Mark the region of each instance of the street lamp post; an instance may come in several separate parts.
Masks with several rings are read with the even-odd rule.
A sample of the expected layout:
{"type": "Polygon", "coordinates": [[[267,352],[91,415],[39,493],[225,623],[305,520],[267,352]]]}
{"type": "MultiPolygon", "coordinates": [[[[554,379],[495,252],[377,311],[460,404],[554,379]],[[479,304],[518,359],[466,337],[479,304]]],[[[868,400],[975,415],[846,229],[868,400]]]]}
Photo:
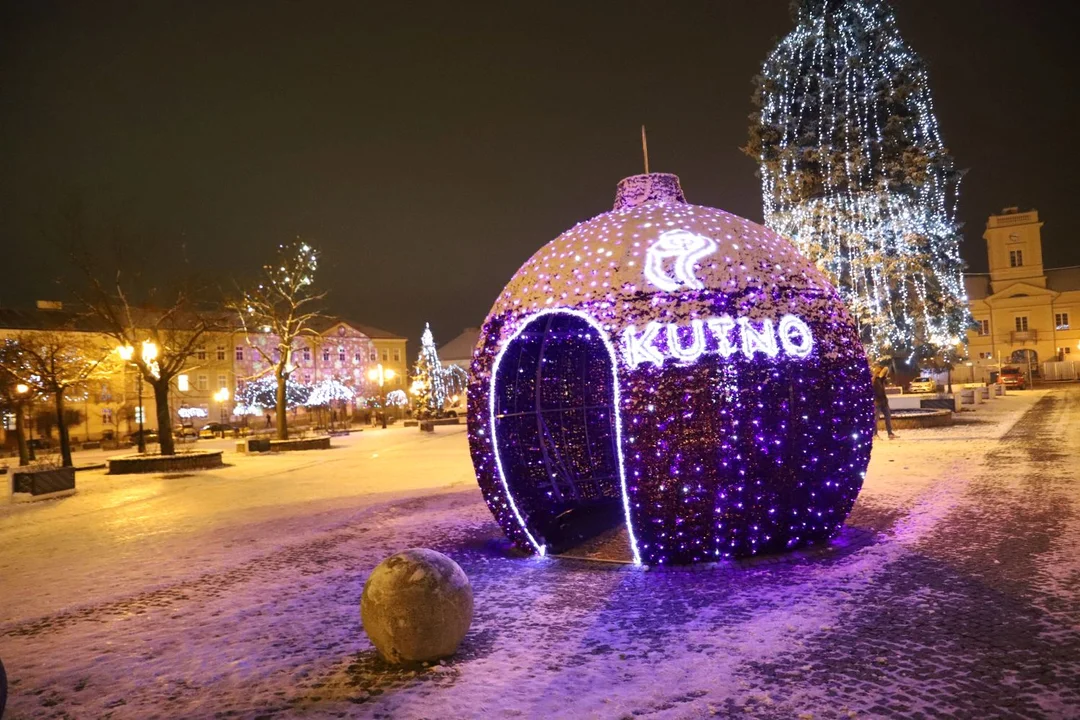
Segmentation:
{"type": "Polygon", "coordinates": [[[219,403],[219,421],[222,426],[220,430],[222,439],[225,437],[225,431],[224,426],[226,423],[226,417],[225,404],[228,402],[230,395],[228,388],[222,388],[214,395],[214,399],[219,403]]]}
{"type": "Polygon", "coordinates": [[[380,390],[382,410],[382,417],[381,426],[384,430],[387,426],[387,419],[386,394],[384,388],[385,382],[391,380],[396,375],[392,369],[385,369],[381,363],[369,371],[368,376],[370,380],[377,382],[380,390]]]}
{"type": "MultiPolygon", "coordinates": [[[[137,445],[139,454],[146,454],[146,447],[144,427],[145,413],[143,405],[143,378],[141,370],[136,363],[131,362],[134,356],[134,348],[130,345],[124,345],[115,349],[122,360],[135,366],[137,371],[137,399],[138,405],[137,410],[139,426],[137,445]]],[[[157,347],[152,341],[142,341],[142,347],[141,358],[147,366],[156,365],[155,361],[157,356],[157,347]]],[[[170,431],[167,427],[164,431],[170,431]]]]}
{"type": "Polygon", "coordinates": [[[33,447],[29,445],[25,436],[25,419],[24,415],[25,411],[25,403],[24,399],[29,392],[29,388],[26,384],[20,383],[16,385],[16,392],[18,396],[18,400],[16,404],[16,430],[18,447],[20,459],[20,465],[26,465],[35,458],[33,447]]]}

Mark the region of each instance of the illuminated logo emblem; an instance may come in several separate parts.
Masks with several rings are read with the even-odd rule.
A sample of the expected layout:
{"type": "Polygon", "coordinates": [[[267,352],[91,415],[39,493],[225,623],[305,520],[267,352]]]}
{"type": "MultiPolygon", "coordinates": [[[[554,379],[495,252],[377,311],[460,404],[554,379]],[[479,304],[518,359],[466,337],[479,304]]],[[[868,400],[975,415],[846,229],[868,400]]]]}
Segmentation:
{"type": "Polygon", "coordinates": [[[646,252],[645,275],[649,282],[664,291],[671,292],[683,286],[692,289],[702,289],[705,285],[694,275],[694,267],[697,262],[715,251],[718,247],[713,239],[681,230],[671,230],[661,234],[646,252]],[[665,263],[672,259],[671,274],[665,273],[665,263]]]}

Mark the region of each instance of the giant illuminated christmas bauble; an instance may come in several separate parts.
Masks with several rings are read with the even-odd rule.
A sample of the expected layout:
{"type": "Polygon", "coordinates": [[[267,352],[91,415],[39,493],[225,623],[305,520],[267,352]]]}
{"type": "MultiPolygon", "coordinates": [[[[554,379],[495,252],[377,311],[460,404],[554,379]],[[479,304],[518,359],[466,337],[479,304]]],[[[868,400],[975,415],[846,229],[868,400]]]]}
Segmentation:
{"type": "Polygon", "coordinates": [[[860,490],[870,453],[874,414],[869,368],[854,324],[828,280],[784,238],[761,226],[721,210],[686,203],[676,176],[650,173],[620,182],[614,209],[573,227],[537,252],[513,277],[486,318],[474,356],[469,394],[469,437],[474,464],[486,501],[508,536],[520,547],[542,554],[560,552],[616,525],[625,525],[633,561],[648,564],[697,562],[779,551],[827,539],[838,533],[860,490]]]}

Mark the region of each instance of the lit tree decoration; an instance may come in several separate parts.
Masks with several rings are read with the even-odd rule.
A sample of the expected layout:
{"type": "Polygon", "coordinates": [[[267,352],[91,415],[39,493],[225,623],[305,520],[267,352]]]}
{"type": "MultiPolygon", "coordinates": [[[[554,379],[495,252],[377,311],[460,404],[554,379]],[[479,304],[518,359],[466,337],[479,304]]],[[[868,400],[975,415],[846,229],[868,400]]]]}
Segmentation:
{"type": "Polygon", "coordinates": [[[462,368],[456,365],[451,365],[444,369],[444,384],[446,389],[447,395],[451,397],[463,395],[466,391],[469,379],[468,373],[462,368]]]}
{"type": "Polygon", "coordinates": [[[313,282],[318,263],[318,251],[308,243],[299,239],[291,243],[279,245],[274,262],[263,266],[261,279],[249,287],[241,289],[238,297],[229,303],[241,322],[250,346],[268,363],[272,365],[276,382],[276,399],[269,405],[258,403],[262,407],[276,408],[276,426],[278,439],[287,439],[288,433],[286,409],[294,404],[287,397],[289,380],[294,368],[291,357],[297,339],[312,332],[309,327],[312,320],[319,316],[317,305],[325,296],[325,292],[318,291],[313,282]],[[272,347],[251,339],[265,333],[273,338],[272,347]]]}
{"type": "Polygon", "coordinates": [[[405,407],[408,403],[408,398],[406,392],[400,389],[396,389],[386,394],[386,403],[388,407],[405,407]]]}
{"type": "MultiPolygon", "coordinates": [[[[265,411],[276,411],[278,407],[277,402],[278,396],[278,384],[276,378],[270,374],[252,380],[243,382],[237,392],[236,399],[238,405],[235,414],[240,415],[257,415],[265,411]]],[[[297,408],[306,405],[312,389],[297,382],[291,378],[287,379],[285,390],[285,411],[297,408]]]]}
{"type": "Polygon", "coordinates": [[[415,400],[417,411],[422,415],[436,414],[442,411],[448,396],[445,379],[445,371],[441,366],[429,324],[426,324],[421,340],[422,345],[414,367],[413,382],[410,388],[415,400]]]}
{"type": "Polygon", "coordinates": [[[335,402],[346,402],[351,400],[355,397],[355,393],[352,389],[335,379],[331,378],[320,381],[313,386],[304,404],[309,407],[318,407],[331,405],[335,402]]]}
{"type": "Polygon", "coordinates": [[[884,356],[924,359],[943,356],[955,348],[970,321],[962,279],[959,224],[955,220],[955,201],[960,177],[939,133],[924,63],[901,39],[893,12],[884,0],[799,0],[793,5],[797,27],[777,45],[764,63],[746,152],[759,161],[766,226],[789,238],[832,279],[858,323],[861,340],[872,357],[884,356]]]}

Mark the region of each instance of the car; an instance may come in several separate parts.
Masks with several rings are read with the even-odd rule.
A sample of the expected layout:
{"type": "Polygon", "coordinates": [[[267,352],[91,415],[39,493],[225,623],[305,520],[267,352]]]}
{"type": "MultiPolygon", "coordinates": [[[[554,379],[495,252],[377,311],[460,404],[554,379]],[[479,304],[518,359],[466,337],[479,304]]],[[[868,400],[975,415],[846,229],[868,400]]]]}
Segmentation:
{"type": "Polygon", "coordinates": [[[937,391],[937,383],[933,378],[925,376],[920,376],[912,380],[909,385],[909,392],[914,393],[932,393],[937,391]]]}
{"type": "Polygon", "coordinates": [[[200,437],[198,430],[193,425],[187,424],[179,424],[174,427],[173,434],[174,438],[181,441],[195,440],[200,437]]]}
{"type": "Polygon", "coordinates": [[[223,437],[235,433],[235,428],[231,425],[218,422],[216,423],[208,423],[200,428],[199,433],[199,438],[208,438],[223,437]]]}
{"type": "Polygon", "coordinates": [[[147,428],[141,431],[137,430],[129,434],[126,438],[131,442],[137,444],[141,433],[143,436],[146,443],[156,443],[159,441],[158,434],[156,429],[147,428]]]}
{"type": "Polygon", "coordinates": [[[998,384],[1013,388],[1022,390],[1026,388],[1026,379],[1020,368],[1010,367],[1006,367],[1001,369],[997,380],[998,384]]]}

